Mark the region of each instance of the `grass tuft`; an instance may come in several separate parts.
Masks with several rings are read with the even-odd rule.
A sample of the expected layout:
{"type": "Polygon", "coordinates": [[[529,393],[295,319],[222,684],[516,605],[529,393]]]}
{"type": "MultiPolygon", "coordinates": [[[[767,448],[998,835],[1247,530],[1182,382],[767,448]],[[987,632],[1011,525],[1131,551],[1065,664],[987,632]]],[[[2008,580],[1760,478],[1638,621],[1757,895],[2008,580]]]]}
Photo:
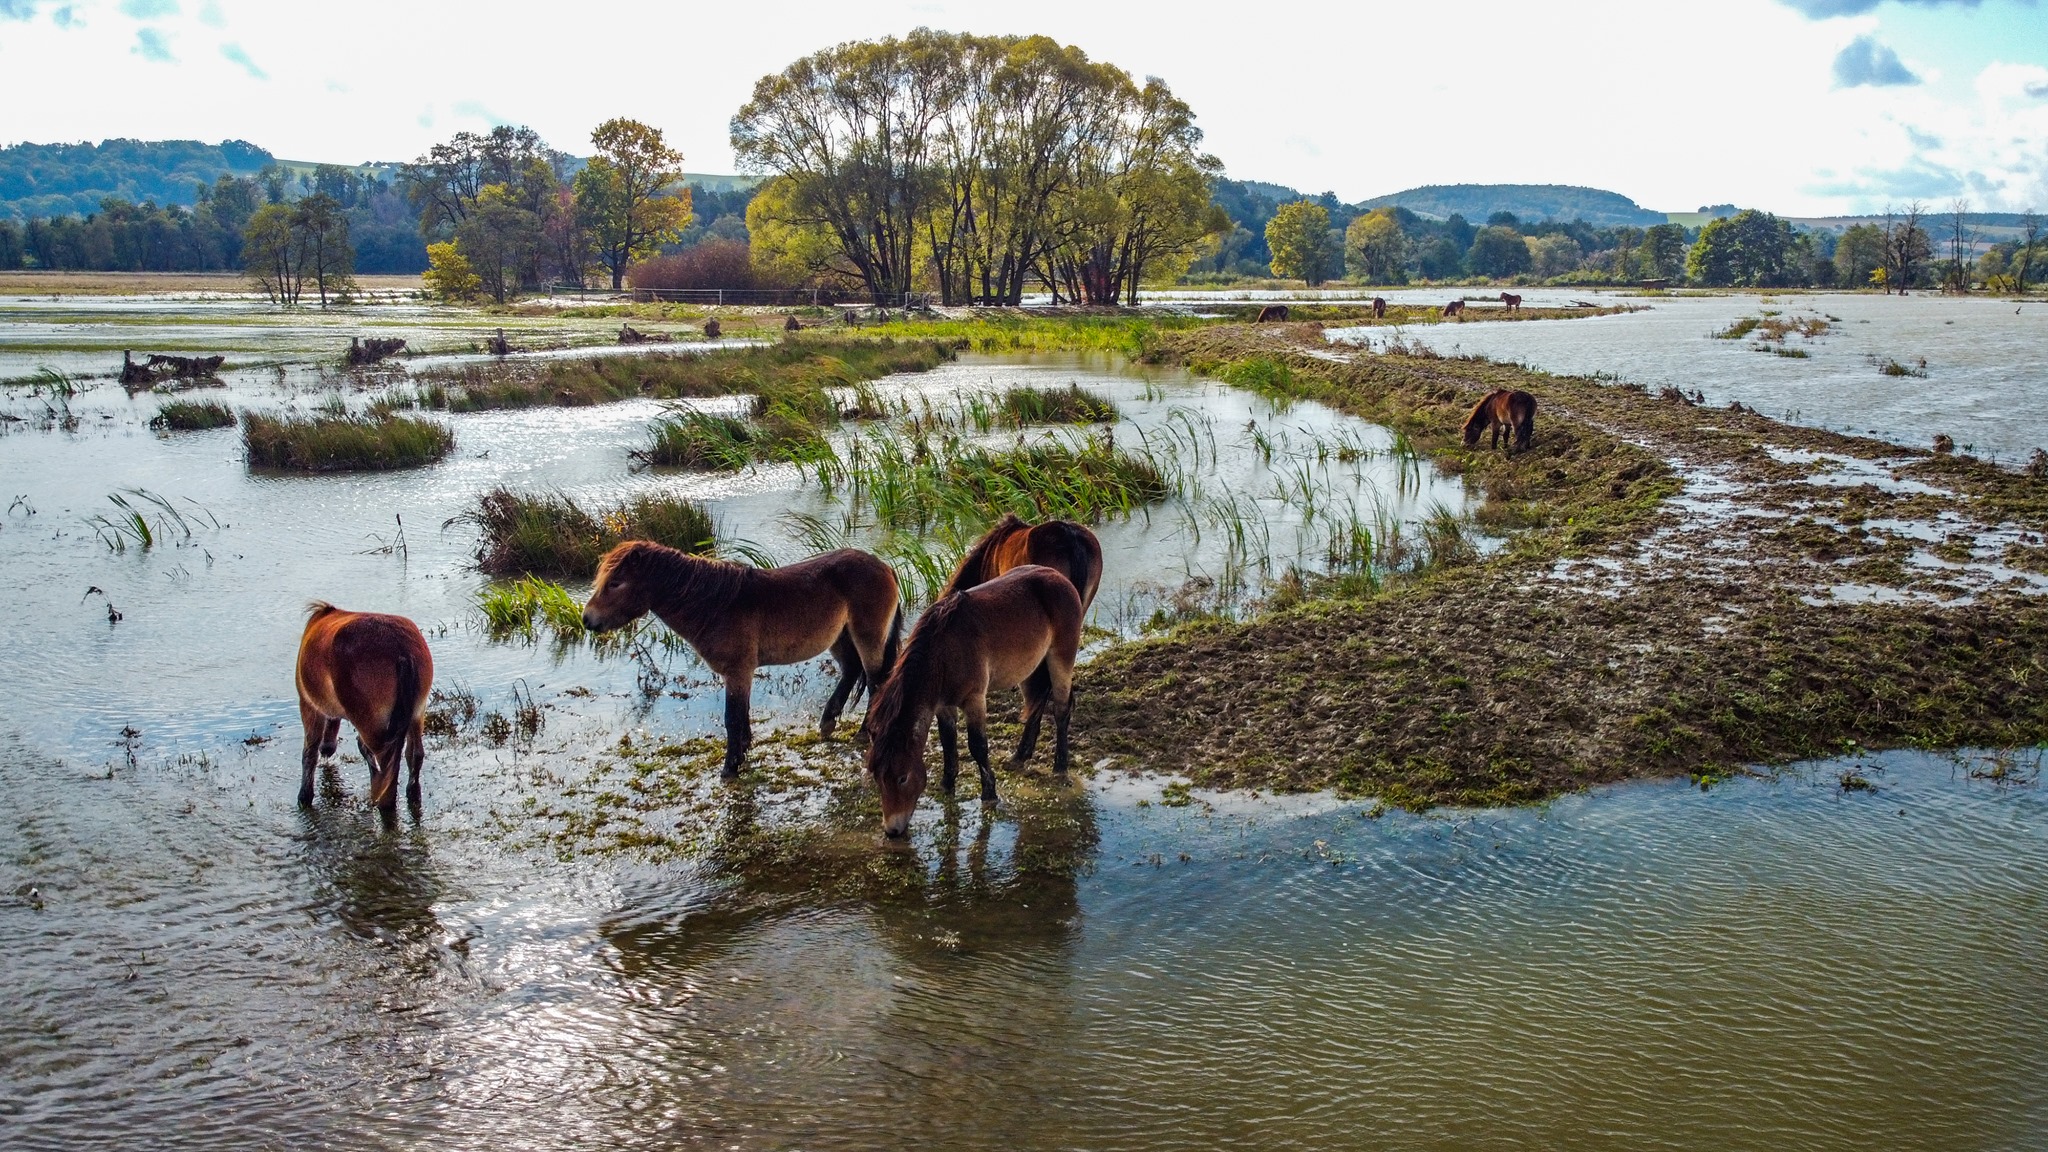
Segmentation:
{"type": "Polygon", "coordinates": [[[408,417],[324,415],[309,418],[267,415],[244,409],[242,419],[245,445],[250,466],[313,472],[386,470],[417,467],[439,461],[455,447],[454,433],[441,423],[408,417]]]}
{"type": "Polygon", "coordinates": [[[589,511],[564,494],[519,494],[501,487],[480,495],[476,507],[448,522],[473,524],[482,535],[476,555],[481,570],[498,575],[536,575],[584,580],[594,575],[599,559],[615,545],[626,540],[645,539],[693,553],[710,553],[715,548],[716,524],[703,504],[663,494],[642,495],[612,507],[589,511]]]}
{"type": "Polygon", "coordinates": [[[186,401],[170,400],[162,403],[157,414],[150,422],[151,427],[167,431],[206,430],[232,426],[235,422],[234,411],[226,404],[216,400],[186,401]]]}

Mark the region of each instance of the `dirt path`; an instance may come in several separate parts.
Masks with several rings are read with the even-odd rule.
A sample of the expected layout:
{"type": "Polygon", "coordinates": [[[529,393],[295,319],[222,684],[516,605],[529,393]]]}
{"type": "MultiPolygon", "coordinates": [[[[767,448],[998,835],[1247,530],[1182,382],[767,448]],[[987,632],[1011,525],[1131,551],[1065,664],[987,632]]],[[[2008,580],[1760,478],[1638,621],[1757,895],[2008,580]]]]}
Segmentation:
{"type": "Polygon", "coordinates": [[[1205,623],[1111,653],[1089,669],[1076,723],[1090,757],[1220,787],[1339,788],[1405,804],[1514,802],[1628,776],[1686,774],[1708,779],[1754,764],[1888,746],[2017,746],[2048,739],[2048,668],[2039,661],[2048,637],[2047,483],[1975,461],[1779,423],[1747,411],[1702,409],[1677,398],[1480,362],[1331,352],[1312,326],[1208,329],[1176,336],[1163,354],[1197,369],[1330,403],[1406,431],[1446,472],[1467,474],[1489,495],[1479,521],[1511,539],[1496,558],[1406,577],[1363,599],[1329,588],[1247,624],[1205,623]],[[1457,442],[1465,408],[1490,387],[1526,388],[1542,403],[1536,448],[1510,460],[1457,442]]]}

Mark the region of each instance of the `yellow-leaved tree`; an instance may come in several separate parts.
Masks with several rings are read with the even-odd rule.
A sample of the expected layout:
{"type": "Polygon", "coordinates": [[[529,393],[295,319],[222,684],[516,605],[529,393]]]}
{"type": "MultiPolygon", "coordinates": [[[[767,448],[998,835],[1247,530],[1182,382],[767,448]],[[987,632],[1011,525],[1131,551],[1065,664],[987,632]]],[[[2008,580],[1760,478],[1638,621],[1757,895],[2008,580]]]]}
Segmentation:
{"type": "Polygon", "coordinates": [[[682,154],[667,146],[660,130],[630,119],[618,118],[603,122],[591,135],[597,153],[574,179],[577,218],[590,233],[599,262],[611,273],[613,290],[621,289],[628,266],[679,236],[692,220],[690,190],[677,187],[681,179],[682,154]]]}

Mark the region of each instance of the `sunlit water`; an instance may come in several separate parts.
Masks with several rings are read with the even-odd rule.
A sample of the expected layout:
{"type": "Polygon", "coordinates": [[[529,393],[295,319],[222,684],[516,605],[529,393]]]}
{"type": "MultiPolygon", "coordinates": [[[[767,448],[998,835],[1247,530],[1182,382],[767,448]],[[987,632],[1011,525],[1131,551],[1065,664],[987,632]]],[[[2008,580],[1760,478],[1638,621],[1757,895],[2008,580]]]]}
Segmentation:
{"type": "MultiPolygon", "coordinates": [[[[1657,389],[1667,386],[1702,392],[1710,406],[1738,401],[1771,416],[1926,448],[1936,434],[1950,435],[1963,450],[2018,463],[2048,442],[2048,430],[2024,414],[2048,398],[2048,304],[1975,297],[1825,293],[1775,296],[1599,297],[1602,302],[1648,304],[1645,311],[1565,322],[1474,323],[1388,328],[1329,329],[1332,341],[1383,343],[1394,336],[1449,354],[1475,354],[1557,373],[1603,375],[1657,389]],[[1768,309],[1786,317],[1836,317],[1827,332],[1810,340],[1792,334],[1783,346],[1808,353],[1801,359],[1756,350],[1759,340],[1711,338],[1740,318],[1762,316],[1768,309]],[[1926,377],[1885,376],[1873,360],[1917,368],[1926,361],[1926,377]]],[[[1547,307],[1595,297],[1582,292],[1531,289],[1524,303],[1547,307]]]]}
{"type": "MultiPolygon", "coordinates": [[[[561,861],[509,846],[490,821],[532,759],[519,745],[430,750],[424,813],[388,831],[350,799],[360,766],[329,780],[313,814],[296,809],[297,735],[289,669],[303,600],[409,613],[429,629],[442,684],[465,683],[498,708],[516,683],[551,709],[550,730],[602,747],[624,730],[679,737],[713,731],[717,694],[685,653],[663,656],[683,695],[643,696],[630,662],[485,639],[475,627],[471,534],[441,523],[497,482],[600,500],[657,487],[706,498],[729,534],[795,556],[785,510],[833,511],[791,468],[713,477],[629,470],[656,404],[455,416],[460,448],[441,466],[395,475],[302,477],[250,474],[233,431],[158,437],[142,426],[156,401],[105,388],[79,397],[77,431],[25,427],[0,439],[0,500],[24,497],[0,526],[0,947],[13,996],[0,1021],[0,1143],[10,1147],[876,1147],[1138,1148],[1243,1146],[1864,1148],[2038,1146],[2044,1121],[2042,873],[2048,817],[2036,788],[1988,783],[1942,758],[1886,755],[1861,766],[1878,790],[1843,793],[1833,767],[1701,793],[1677,784],[1610,789],[1540,810],[1370,818],[1358,803],[1209,797],[1172,809],[1146,786],[1100,775],[1075,791],[1066,825],[926,806],[907,852],[883,849],[866,806],[830,826],[828,851],[781,860],[561,861]],[[111,554],[84,520],[133,486],[205,509],[190,542],[111,554]]],[[[1244,494],[1276,521],[1268,556],[1314,564],[1274,493],[1310,446],[1347,437],[1380,453],[1319,471],[1327,498],[1379,503],[1408,519],[1467,494],[1390,456],[1387,434],[1310,404],[1281,411],[1231,389],[1102,360],[971,360],[886,385],[902,395],[1076,380],[1118,399],[1123,442],[1180,436],[1208,495],[1244,494]],[[1293,446],[1265,461],[1246,425],[1293,446]]],[[[1110,566],[1095,623],[1129,633],[1173,584],[1229,565],[1217,535],[1165,510],[1102,528],[1110,566]]],[[[827,681],[813,665],[756,687],[764,723],[814,715],[827,681]]],[[[305,404],[319,381],[236,378],[236,403],[305,404]]]]}

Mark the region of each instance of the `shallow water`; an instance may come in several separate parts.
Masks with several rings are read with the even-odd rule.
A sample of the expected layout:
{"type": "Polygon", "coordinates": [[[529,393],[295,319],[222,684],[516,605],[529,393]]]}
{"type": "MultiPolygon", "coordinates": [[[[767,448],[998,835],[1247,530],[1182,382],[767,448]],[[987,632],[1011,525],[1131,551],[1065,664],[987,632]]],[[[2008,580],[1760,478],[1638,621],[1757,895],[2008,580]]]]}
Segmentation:
{"type": "MultiPolygon", "coordinates": [[[[1937,433],[1951,435],[1961,449],[2015,463],[2048,441],[2039,421],[2013,418],[2012,411],[2048,400],[2048,305],[1989,298],[1822,293],[1658,298],[1600,297],[1615,303],[1650,304],[1646,311],[1569,321],[1427,325],[1401,329],[1397,336],[1447,355],[1474,354],[1557,373],[1608,376],[1658,389],[1666,386],[1701,391],[1712,407],[1738,401],[1774,417],[1926,448],[1937,433]],[[1807,352],[1805,359],[1754,351],[1758,341],[1712,339],[1739,318],[1761,316],[1767,309],[1790,317],[1837,316],[1828,332],[1811,339],[1790,335],[1783,346],[1807,352]],[[1913,367],[1926,360],[1926,378],[1886,376],[1870,360],[1874,357],[1913,367]]],[[[1397,333],[1391,328],[1331,328],[1332,341],[1383,343],[1397,333]]],[[[1531,289],[1525,301],[1530,306],[1567,303],[1573,293],[1531,289]]]]}
{"type": "Polygon", "coordinates": [[[0,864],[0,939],[16,974],[13,1010],[0,1019],[0,1134],[11,1147],[150,1146],[602,1146],[1144,1148],[1225,1146],[1899,1148],[2038,1147],[2044,1116],[2047,810],[2038,791],[1972,780],[1943,758],[1888,754],[1857,765],[1877,790],[1844,794],[1830,769],[1697,791],[1677,783],[1612,788],[1536,810],[1370,818],[1358,805],[1217,798],[1216,808],[1141,806],[1138,786],[1097,780],[1064,833],[972,814],[928,824],[911,850],[886,852],[862,829],[845,853],[661,867],[544,861],[499,850],[437,796],[421,823],[381,832],[370,814],[332,802],[304,817],[284,789],[245,786],[287,756],[260,751],[232,766],[59,764],[12,741],[0,746],[0,820],[14,831],[0,864]],[[862,858],[898,881],[875,894],[841,895],[833,873],[862,858]]]}

